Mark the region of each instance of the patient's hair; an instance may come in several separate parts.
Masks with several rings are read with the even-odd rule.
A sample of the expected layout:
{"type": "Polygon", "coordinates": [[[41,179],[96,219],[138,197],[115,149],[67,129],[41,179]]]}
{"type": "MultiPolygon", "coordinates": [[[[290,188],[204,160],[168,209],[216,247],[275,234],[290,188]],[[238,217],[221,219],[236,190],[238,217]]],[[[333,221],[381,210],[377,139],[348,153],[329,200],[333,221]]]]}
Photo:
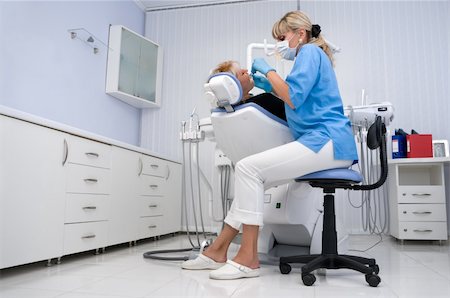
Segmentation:
{"type": "Polygon", "coordinates": [[[300,11],[292,11],[287,13],[278,21],[273,25],[272,31],[272,35],[275,39],[280,40],[280,37],[287,33],[285,32],[291,31],[295,32],[300,29],[304,29],[307,31],[308,39],[308,43],[314,44],[321,48],[327,55],[332,63],[333,65],[334,63],[333,53],[323,38],[321,34],[316,38],[311,36],[312,24],[308,16],[304,13],[300,11]]]}
{"type": "Polygon", "coordinates": [[[235,76],[237,76],[237,72],[239,69],[240,68],[238,63],[235,61],[231,60],[227,60],[219,64],[211,71],[210,75],[216,74],[222,72],[228,72],[234,75],[235,76]]]}

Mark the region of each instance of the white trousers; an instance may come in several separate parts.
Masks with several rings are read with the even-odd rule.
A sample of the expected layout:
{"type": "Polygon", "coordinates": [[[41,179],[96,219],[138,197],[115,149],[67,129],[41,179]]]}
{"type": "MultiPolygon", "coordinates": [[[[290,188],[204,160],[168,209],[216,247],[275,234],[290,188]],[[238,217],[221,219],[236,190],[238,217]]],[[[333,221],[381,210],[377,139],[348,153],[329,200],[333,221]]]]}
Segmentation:
{"type": "Polygon", "coordinates": [[[317,154],[296,140],[290,143],[244,158],[235,164],[235,190],[234,199],[225,221],[229,225],[238,231],[242,224],[263,226],[264,194],[265,189],[286,183],[291,180],[310,173],[328,169],[348,167],[352,165],[353,161],[345,160],[334,160],[333,141],[329,141],[317,154]]]}

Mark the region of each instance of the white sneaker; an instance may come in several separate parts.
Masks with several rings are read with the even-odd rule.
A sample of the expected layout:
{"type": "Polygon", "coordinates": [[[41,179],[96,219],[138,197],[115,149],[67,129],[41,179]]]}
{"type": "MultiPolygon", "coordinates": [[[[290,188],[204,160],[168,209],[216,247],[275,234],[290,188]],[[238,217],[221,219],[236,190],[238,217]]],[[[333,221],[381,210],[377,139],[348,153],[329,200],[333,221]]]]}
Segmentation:
{"type": "Polygon", "coordinates": [[[230,260],[228,260],[226,265],[216,270],[210,272],[209,277],[212,279],[223,280],[227,280],[245,278],[257,277],[261,274],[259,268],[255,269],[250,268],[230,260]]]}
{"type": "Polygon", "coordinates": [[[183,269],[194,270],[218,269],[225,265],[227,263],[221,263],[217,262],[210,258],[202,254],[199,254],[196,259],[184,261],[181,266],[183,269]]]}

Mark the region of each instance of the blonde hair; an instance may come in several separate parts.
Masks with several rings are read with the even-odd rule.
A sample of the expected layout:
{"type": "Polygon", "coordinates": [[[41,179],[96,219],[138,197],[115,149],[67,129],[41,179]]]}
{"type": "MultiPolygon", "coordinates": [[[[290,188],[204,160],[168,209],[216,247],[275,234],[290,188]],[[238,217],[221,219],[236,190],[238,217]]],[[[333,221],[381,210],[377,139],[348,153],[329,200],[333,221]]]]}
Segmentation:
{"type": "Polygon", "coordinates": [[[238,62],[232,60],[228,60],[218,64],[212,71],[211,69],[210,75],[216,74],[222,72],[228,72],[232,74],[237,77],[237,73],[240,68],[238,62]]]}
{"type": "Polygon", "coordinates": [[[316,45],[322,49],[326,54],[334,67],[334,61],[333,54],[327,43],[326,43],[321,34],[319,34],[317,38],[311,36],[312,24],[308,16],[304,13],[300,11],[292,11],[287,13],[278,21],[273,25],[272,31],[272,35],[275,39],[280,40],[281,36],[285,35],[289,31],[295,32],[300,29],[306,30],[308,38],[308,43],[316,45]]]}

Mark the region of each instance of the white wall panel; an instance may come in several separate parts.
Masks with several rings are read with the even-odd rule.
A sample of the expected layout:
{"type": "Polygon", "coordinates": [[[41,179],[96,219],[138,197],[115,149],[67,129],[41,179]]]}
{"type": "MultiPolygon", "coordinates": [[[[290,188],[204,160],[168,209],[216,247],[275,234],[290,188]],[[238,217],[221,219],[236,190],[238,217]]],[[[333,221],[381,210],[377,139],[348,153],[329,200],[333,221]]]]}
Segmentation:
{"type": "MultiPolygon", "coordinates": [[[[309,14],[314,23],[320,24],[326,37],[342,48],[342,52],[336,56],[336,72],[344,105],[361,105],[361,90],[366,89],[367,103],[389,100],[395,105],[396,112],[392,128],[402,127],[406,130],[413,128],[420,132],[433,134],[435,139],[450,139],[449,106],[449,39],[449,1],[300,1],[300,8],[309,14]]],[[[146,16],[146,36],[164,46],[163,98],[161,109],[144,111],[142,115],[142,146],[181,161],[181,146],[178,136],[181,121],[187,119],[195,106],[200,117],[209,116],[209,106],[204,99],[202,88],[211,68],[223,60],[234,59],[245,65],[246,45],[251,42],[260,42],[265,38],[271,39],[271,25],[287,11],[296,9],[298,1],[264,1],[226,5],[148,12],[146,16]]],[[[361,232],[359,210],[352,210],[347,218],[347,228],[353,232],[361,232]]],[[[211,163],[212,146],[207,146],[202,155],[201,164],[211,163]]],[[[351,210],[344,199],[340,208],[351,210]]]]}

